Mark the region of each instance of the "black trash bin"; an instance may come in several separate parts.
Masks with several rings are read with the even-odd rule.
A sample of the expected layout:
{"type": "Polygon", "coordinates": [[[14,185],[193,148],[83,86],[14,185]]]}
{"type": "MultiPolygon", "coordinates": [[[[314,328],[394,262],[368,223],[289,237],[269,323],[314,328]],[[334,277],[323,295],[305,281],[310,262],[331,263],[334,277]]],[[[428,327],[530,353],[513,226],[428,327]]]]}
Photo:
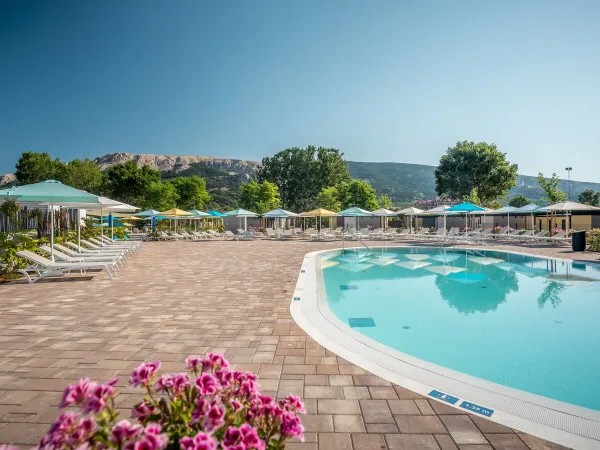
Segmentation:
{"type": "Polygon", "coordinates": [[[575,231],[572,235],[572,250],[575,251],[585,251],[586,249],[586,232],[584,231],[575,231]]]}

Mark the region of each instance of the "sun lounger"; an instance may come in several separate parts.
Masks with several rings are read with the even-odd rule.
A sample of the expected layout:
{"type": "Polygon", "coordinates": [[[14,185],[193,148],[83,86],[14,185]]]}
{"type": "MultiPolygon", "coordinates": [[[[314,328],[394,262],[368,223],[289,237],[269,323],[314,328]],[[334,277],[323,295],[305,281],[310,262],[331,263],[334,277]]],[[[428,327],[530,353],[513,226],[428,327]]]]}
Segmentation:
{"type": "MultiPolygon", "coordinates": [[[[98,244],[95,240],[87,240],[81,239],[81,243],[91,249],[96,250],[109,251],[111,252],[125,254],[131,251],[131,249],[121,247],[105,245],[98,244]]],[[[89,238],[92,239],[94,238],[89,238]]]]}
{"type": "Polygon", "coordinates": [[[26,259],[34,264],[26,268],[16,270],[27,278],[29,283],[34,283],[43,278],[49,277],[64,276],[69,273],[75,271],[85,272],[85,270],[94,269],[104,270],[108,275],[110,279],[114,279],[109,264],[99,262],[85,263],[54,262],[42,256],[27,250],[23,250],[16,253],[18,257],[26,259]]]}
{"type": "Polygon", "coordinates": [[[79,253],[67,247],[54,243],[54,250],[59,251],[63,254],[70,257],[75,258],[80,258],[84,262],[116,262],[119,266],[123,267],[123,256],[117,255],[107,255],[99,253],[96,254],[92,253],[79,253]]]}
{"type": "MultiPolygon", "coordinates": [[[[67,241],[64,245],[71,248],[79,253],[85,254],[89,254],[98,255],[98,254],[115,256],[121,256],[127,259],[127,253],[117,249],[99,248],[98,246],[94,246],[97,248],[90,248],[83,246],[79,246],[72,242],[67,241]]],[[[85,244],[85,239],[80,241],[85,244]]]]}
{"type": "MultiPolygon", "coordinates": [[[[116,260],[112,259],[108,260],[104,259],[105,260],[93,259],[89,258],[87,259],[81,256],[70,256],[61,252],[61,251],[56,249],[52,250],[48,245],[43,245],[39,248],[49,256],[53,254],[56,261],[57,260],[72,263],[100,263],[108,265],[115,272],[119,271],[119,266],[116,260]]],[[[97,258],[101,258],[99,255],[97,258]]]]}
{"type": "Polygon", "coordinates": [[[120,240],[115,240],[110,238],[106,236],[101,237],[105,243],[111,244],[124,245],[134,248],[138,249],[142,247],[143,246],[143,242],[142,241],[120,240]]]}

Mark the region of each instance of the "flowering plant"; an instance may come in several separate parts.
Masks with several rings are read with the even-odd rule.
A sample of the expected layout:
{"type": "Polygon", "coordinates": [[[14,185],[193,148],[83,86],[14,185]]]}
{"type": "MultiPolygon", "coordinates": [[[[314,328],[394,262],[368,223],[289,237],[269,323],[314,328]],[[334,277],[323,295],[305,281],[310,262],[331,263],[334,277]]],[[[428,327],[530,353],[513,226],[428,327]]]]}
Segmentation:
{"type": "Polygon", "coordinates": [[[205,358],[189,357],[184,361],[189,373],[165,374],[158,376],[160,361],[144,363],[130,373],[129,385],[145,390],[144,399],[132,409],[130,419],[119,420],[114,401],[117,378],[101,385],[85,378],[65,389],[60,407],[78,407],[78,412],[63,412],[42,438],[37,448],[41,450],[67,449],[90,450],[116,449],[123,450],[158,450],[168,448],[188,450],[282,450],[287,440],[293,437],[303,440],[303,427],[298,415],[306,413],[300,398],[291,395],[277,402],[269,396],[261,395],[256,376],[249,372],[229,370],[229,363],[221,355],[209,353],[205,358]]]}
{"type": "Polygon", "coordinates": [[[495,227],[494,227],[493,231],[495,231],[493,232],[497,234],[500,233],[502,231],[502,227],[498,226],[497,226],[495,227]]]}
{"type": "Polygon", "coordinates": [[[552,231],[552,235],[556,235],[555,234],[563,232],[563,230],[564,229],[560,228],[555,227],[557,228],[552,228],[551,233],[552,231]]]}
{"type": "Polygon", "coordinates": [[[587,232],[587,240],[589,245],[588,249],[589,251],[593,251],[600,252],[600,229],[596,228],[597,229],[592,229],[587,232]]]}

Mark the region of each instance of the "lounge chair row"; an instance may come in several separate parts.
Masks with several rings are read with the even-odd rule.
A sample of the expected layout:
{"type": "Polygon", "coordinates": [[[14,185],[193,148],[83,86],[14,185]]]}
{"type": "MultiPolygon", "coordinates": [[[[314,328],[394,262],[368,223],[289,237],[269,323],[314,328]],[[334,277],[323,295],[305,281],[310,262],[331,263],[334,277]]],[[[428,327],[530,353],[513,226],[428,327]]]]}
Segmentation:
{"type": "Polygon", "coordinates": [[[47,257],[28,250],[18,251],[16,255],[29,261],[28,267],[17,270],[27,278],[29,283],[34,283],[46,277],[57,277],[76,272],[84,274],[88,270],[102,270],[112,279],[121,269],[125,261],[134,254],[139,253],[142,247],[142,241],[116,241],[107,237],[97,239],[93,238],[81,240],[82,247],[72,242],[67,242],[63,245],[55,243],[52,249],[49,245],[44,245],[39,248],[47,257]],[[53,253],[54,261],[50,258],[53,253]]]}

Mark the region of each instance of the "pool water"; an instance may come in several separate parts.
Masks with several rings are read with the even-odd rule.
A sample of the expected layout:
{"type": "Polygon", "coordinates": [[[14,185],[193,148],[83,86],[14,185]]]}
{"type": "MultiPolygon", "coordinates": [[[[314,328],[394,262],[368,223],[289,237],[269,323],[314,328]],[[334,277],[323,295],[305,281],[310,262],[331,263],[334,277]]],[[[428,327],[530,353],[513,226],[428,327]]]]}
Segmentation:
{"type": "Polygon", "coordinates": [[[318,264],[322,269],[324,286],[329,307],[338,318],[360,333],[380,343],[420,359],[496,383],[595,410],[600,410],[600,265],[569,262],[493,251],[449,250],[426,248],[385,248],[387,249],[333,251],[319,254],[318,264]]]}

